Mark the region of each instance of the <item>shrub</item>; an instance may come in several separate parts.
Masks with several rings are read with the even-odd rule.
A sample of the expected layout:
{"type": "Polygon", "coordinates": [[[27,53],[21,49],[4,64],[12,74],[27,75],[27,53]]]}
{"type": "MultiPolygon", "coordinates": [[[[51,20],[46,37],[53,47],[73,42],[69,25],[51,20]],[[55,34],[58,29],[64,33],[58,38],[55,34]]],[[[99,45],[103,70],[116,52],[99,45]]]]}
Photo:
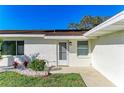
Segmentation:
{"type": "Polygon", "coordinates": [[[35,60],[31,60],[33,61],[29,63],[28,66],[30,68],[33,70],[38,71],[43,71],[46,63],[45,62],[44,60],[34,59],[35,60]]]}

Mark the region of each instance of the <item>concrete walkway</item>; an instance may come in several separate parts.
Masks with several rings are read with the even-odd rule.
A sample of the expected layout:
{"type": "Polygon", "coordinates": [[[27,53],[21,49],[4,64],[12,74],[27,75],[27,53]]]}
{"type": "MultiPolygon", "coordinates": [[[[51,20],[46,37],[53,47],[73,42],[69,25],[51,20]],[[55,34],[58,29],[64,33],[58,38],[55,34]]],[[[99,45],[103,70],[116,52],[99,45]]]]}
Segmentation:
{"type": "Polygon", "coordinates": [[[114,87],[115,86],[112,82],[107,79],[101,74],[93,68],[91,67],[61,67],[57,68],[51,71],[51,73],[54,73],[52,74],[57,73],[80,73],[81,76],[84,81],[88,87],[114,87]]]}

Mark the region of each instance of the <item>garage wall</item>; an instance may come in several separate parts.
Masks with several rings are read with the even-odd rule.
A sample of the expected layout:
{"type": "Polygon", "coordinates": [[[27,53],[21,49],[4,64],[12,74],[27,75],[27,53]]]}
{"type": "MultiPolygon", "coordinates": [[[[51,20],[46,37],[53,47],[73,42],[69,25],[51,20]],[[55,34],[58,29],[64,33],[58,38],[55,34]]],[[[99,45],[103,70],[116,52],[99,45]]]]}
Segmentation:
{"type": "Polygon", "coordinates": [[[92,41],[92,65],[105,76],[115,84],[115,85],[120,86],[124,86],[124,31],[121,31],[111,34],[100,37],[98,37],[98,39],[92,41]]]}

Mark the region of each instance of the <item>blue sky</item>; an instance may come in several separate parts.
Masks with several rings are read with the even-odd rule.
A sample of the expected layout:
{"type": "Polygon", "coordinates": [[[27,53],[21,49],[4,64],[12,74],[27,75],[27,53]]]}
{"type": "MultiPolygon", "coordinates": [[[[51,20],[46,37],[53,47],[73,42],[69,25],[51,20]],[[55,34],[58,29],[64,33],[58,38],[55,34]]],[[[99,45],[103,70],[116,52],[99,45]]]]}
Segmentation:
{"type": "Polygon", "coordinates": [[[56,5],[58,6],[52,5],[47,5],[49,6],[41,5],[37,6],[37,5],[24,6],[24,5],[19,6],[9,5],[11,6],[0,5],[0,30],[11,30],[13,29],[18,30],[16,29],[25,30],[23,29],[28,30],[35,29],[39,30],[48,29],[67,29],[69,23],[75,22],[78,23],[82,17],[86,15],[97,16],[112,16],[124,10],[124,6],[109,6],[103,5],[105,6],[85,5],[78,5],[64,6],[56,5]]]}

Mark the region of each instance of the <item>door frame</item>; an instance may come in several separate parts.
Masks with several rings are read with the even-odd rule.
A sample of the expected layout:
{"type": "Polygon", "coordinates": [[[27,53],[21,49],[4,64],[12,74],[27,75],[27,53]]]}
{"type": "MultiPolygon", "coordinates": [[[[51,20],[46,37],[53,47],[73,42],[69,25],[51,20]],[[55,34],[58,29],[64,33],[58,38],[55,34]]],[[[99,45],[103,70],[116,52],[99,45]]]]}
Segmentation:
{"type": "MultiPolygon", "coordinates": [[[[57,50],[57,62],[58,66],[68,66],[69,64],[69,46],[68,41],[59,41],[57,45],[58,45],[57,50]],[[66,62],[66,64],[60,64],[59,61],[60,63],[59,56],[59,43],[66,43],[66,55],[67,59],[65,60],[66,62]]],[[[61,59],[61,61],[62,61],[62,60],[61,59]]],[[[63,59],[63,61],[64,61],[64,60],[63,59]]]]}

